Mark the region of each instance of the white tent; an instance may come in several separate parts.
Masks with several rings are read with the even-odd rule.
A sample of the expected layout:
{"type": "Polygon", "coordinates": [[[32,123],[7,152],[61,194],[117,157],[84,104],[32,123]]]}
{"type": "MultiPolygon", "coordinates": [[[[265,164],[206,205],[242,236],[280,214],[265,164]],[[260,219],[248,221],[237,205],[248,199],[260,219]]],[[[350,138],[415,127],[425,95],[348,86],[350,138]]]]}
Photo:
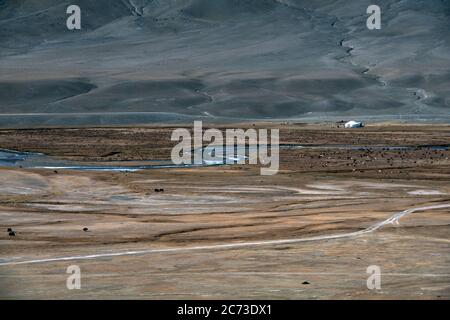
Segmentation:
{"type": "Polygon", "coordinates": [[[361,122],[354,121],[350,121],[345,123],[345,128],[359,128],[364,127],[364,124],[361,122]]]}

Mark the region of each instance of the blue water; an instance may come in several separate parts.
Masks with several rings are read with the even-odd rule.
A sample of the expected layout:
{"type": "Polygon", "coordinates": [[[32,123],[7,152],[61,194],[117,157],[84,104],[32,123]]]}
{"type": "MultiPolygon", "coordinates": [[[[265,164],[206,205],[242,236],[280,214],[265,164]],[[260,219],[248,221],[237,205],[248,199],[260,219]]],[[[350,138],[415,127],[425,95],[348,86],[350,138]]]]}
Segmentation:
{"type": "MultiPolygon", "coordinates": [[[[72,170],[113,171],[131,172],[141,170],[171,168],[183,168],[213,166],[223,165],[233,163],[237,163],[242,158],[232,156],[227,157],[226,154],[230,154],[230,149],[224,149],[225,156],[221,159],[205,160],[200,164],[175,164],[170,160],[121,161],[116,160],[103,162],[71,161],[49,156],[41,153],[25,152],[21,152],[10,150],[0,149],[0,167],[32,168],[57,170],[61,169],[72,170]],[[136,164],[132,165],[127,163],[135,162],[136,164]]],[[[409,151],[425,149],[426,150],[439,150],[444,151],[449,150],[450,145],[429,145],[407,146],[364,146],[342,145],[310,145],[288,144],[281,144],[279,149],[295,149],[299,148],[306,149],[341,149],[367,151],[375,150],[392,151],[409,151]]],[[[210,155],[212,149],[202,148],[210,155]]],[[[256,148],[246,146],[246,153],[251,148],[256,148]]]]}
{"type": "MultiPolygon", "coordinates": [[[[45,169],[58,170],[62,169],[71,170],[109,171],[115,171],[130,172],[149,169],[176,168],[202,167],[207,166],[213,166],[229,164],[226,157],[218,160],[205,160],[200,164],[175,164],[170,160],[155,160],[133,161],[119,161],[117,160],[101,162],[73,161],[61,159],[43,154],[30,152],[21,152],[12,150],[0,149],[0,167],[32,168],[39,169],[45,169]],[[130,166],[131,162],[137,163],[130,166]]],[[[236,159],[230,157],[234,163],[236,159]]]]}

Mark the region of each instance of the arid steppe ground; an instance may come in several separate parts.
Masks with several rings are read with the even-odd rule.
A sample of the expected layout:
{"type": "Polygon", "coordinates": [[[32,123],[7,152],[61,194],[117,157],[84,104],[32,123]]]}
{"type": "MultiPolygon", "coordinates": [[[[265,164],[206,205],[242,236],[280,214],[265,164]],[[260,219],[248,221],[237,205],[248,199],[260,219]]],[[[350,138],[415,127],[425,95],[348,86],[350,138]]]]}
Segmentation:
{"type": "MultiPolygon", "coordinates": [[[[80,298],[111,299],[230,299],[450,299],[450,293],[450,126],[435,126],[382,124],[354,130],[332,128],[328,125],[278,124],[247,124],[232,126],[280,128],[281,144],[314,145],[314,148],[282,148],[280,152],[280,172],[275,176],[260,176],[259,166],[237,165],[179,169],[156,169],[133,172],[109,172],[12,168],[0,168],[0,298],[76,299],[80,298]],[[428,210],[417,210],[372,232],[320,240],[320,236],[343,235],[364,230],[404,210],[424,207],[436,207],[428,210]],[[71,265],[78,265],[82,271],[81,290],[66,289],[67,269],[71,265]],[[380,290],[368,290],[366,268],[372,265],[380,266],[382,273],[380,290]],[[75,256],[71,259],[19,264],[21,262],[75,256]],[[298,242],[274,244],[260,242],[297,238],[298,242]],[[255,245],[225,248],[220,245],[255,242],[255,245]],[[408,146],[412,148],[386,149],[385,146],[408,146]],[[15,236],[8,236],[7,227],[18,232],[15,236]],[[363,146],[366,150],[352,149],[347,146],[363,146]],[[85,255],[107,254],[89,259],[85,255]],[[159,252],[129,252],[163,249],[159,252]],[[337,145],[346,145],[342,148],[326,148],[337,145]]],[[[10,130],[0,130],[0,149],[41,152],[58,158],[83,161],[170,159],[172,127],[10,130]]]]}

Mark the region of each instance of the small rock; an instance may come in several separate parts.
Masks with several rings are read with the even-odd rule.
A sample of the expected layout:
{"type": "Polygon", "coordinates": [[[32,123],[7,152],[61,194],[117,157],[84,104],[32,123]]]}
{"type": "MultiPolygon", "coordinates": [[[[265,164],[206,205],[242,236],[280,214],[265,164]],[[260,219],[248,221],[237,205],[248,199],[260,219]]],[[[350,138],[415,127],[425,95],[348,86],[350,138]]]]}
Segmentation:
{"type": "Polygon", "coordinates": [[[305,285],[310,284],[308,281],[305,281],[301,283],[305,285]]]}
{"type": "Polygon", "coordinates": [[[10,233],[9,231],[9,236],[15,236],[16,234],[16,232],[15,231],[11,231],[10,233]]]}
{"type": "Polygon", "coordinates": [[[85,232],[89,231],[90,230],[86,227],[84,227],[83,230],[85,232]]]}

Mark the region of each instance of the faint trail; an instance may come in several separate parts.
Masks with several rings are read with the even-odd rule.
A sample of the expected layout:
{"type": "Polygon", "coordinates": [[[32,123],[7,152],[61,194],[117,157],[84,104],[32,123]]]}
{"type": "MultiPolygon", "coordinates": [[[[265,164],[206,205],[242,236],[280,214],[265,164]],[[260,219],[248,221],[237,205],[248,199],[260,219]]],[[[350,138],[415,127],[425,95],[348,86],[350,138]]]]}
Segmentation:
{"type": "Polygon", "coordinates": [[[245,247],[271,245],[288,244],[304,242],[327,240],[347,238],[356,237],[373,232],[388,224],[398,224],[398,222],[402,217],[415,212],[429,210],[445,208],[450,208],[450,204],[442,204],[438,205],[434,205],[412,208],[396,213],[390,217],[363,230],[347,233],[321,236],[293,239],[270,240],[264,241],[245,242],[214,245],[198,246],[179,248],[168,248],[154,249],[131,251],[127,251],[112,253],[95,254],[89,255],[75,256],[19,261],[0,262],[0,266],[4,266],[28,264],[45,263],[63,261],[86,260],[100,258],[134,255],[139,255],[155,253],[185,252],[199,250],[214,250],[231,249],[245,247]]]}

